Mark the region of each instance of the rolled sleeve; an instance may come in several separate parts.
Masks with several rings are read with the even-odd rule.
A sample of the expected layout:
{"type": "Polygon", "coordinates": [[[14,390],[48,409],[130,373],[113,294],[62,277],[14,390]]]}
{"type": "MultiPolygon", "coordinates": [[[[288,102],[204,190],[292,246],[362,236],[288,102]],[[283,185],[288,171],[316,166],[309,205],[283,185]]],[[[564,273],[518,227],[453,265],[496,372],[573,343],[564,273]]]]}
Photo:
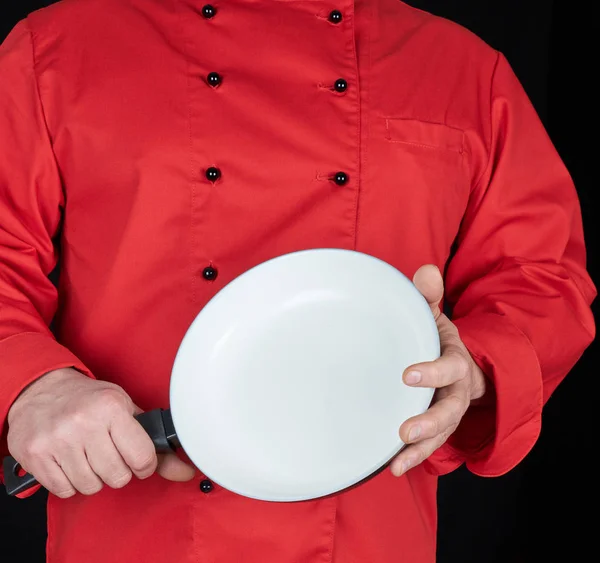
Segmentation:
{"type": "Polygon", "coordinates": [[[518,464],[529,452],[539,436],[543,403],[543,383],[541,369],[536,352],[526,335],[506,318],[499,315],[483,314],[455,320],[461,338],[474,359],[488,379],[491,385],[491,401],[480,406],[473,406],[468,410],[461,426],[449,442],[456,450],[463,452],[468,467],[473,473],[483,476],[497,476],[506,473],[518,464]]]}
{"type": "MultiPolygon", "coordinates": [[[[429,469],[437,473],[447,473],[465,462],[472,472],[484,476],[498,476],[515,467],[529,452],[539,437],[543,406],[595,337],[595,322],[591,309],[596,289],[586,269],[586,255],[579,200],[571,178],[516,77],[503,57],[499,55],[491,84],[486,169],[474,181],[453,255],[448,264],[445,279],[447,308],[466,347],[487,378],[489,391],[482,402],[470,406],[454,434],[429,460],[429,469]]],[[[481,162],[484,156],[475,154],[481,144],[473,142],[472,158],[481,162]]]]}

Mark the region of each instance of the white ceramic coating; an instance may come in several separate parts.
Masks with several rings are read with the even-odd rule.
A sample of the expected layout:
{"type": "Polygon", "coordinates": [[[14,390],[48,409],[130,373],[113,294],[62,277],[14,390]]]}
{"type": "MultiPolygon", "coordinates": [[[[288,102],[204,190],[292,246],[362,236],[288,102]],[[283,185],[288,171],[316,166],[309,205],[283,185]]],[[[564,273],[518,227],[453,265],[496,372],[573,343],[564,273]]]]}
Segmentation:
{"type": "Polygon", "coordinates": [[[436,359],[440,353],[439,334],[427,303],[408,278],[385,262],[363,253],[334,249],[317,249],[291,253],[268,261],[244,273],[221,290],[198,315],[182,341],[173,367],[170,402],[175,428],[184,450],[197,467],[216,483],[243,496],[270,501],[295,501],[321,497],[356,484],[386,464],[404,445],[397,432],[403,421],[428,409],[434,390],[407,387],[400,376],[409,364],[436,359]]]}

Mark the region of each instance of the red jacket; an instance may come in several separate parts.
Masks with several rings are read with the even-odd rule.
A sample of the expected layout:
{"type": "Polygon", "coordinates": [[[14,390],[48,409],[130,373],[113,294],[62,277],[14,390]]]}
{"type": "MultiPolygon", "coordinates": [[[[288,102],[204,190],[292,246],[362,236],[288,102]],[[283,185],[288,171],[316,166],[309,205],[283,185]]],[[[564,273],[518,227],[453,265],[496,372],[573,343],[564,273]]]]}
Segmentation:
{"type": "Polygon", "coordinates": [[[499,475],[511,469],[527,454],[539,434],[542,405],[595,336],[590,306],[596,291],[586,272],[579,203],[570,178],[506,59],[465,29],[394,0],[214,0],[215,16],[203,17],[203,3],[195,0],[67,0],[35,13],[17,25],[0,51],[0,422],[18,393],[35,377],[64,365],[122,385],[141,408],[167,407],[170,370],[179,342],[192,319],[217,290],[254,265],[287,252],[320,246],[354,249],[380,257],[410,277],[421,264],[434,263],[445,271],[446,298],[465,344],[496,387],[496,406],[470,410],[452,440],[428,462],[396,480],[387,470],[355,489],[318,501],[284,504],[249,500],[217,487],[205,495],[198,487],[203,475],[186,484],[171,483],[155,477],[89,497],[49,498],[48,561],[56,563],[161,562],[270,563],[432,563],[435,559],[437,475],[465,462],[477,475],[499,475]],[[47,279],[61,246],[59,293],[47,279]],[[217,182],[205,176],[211,166],[221,170],[217,182]],[[332,181],[338,171],[346,173],[346,183],[332,181]],[[330,21],[331,10],[340,10],[341,22],[330,21]],[[47,327],[55,314],[56,341],[47,327]],[[207,266],[216,269],[216,280],[204,275],[207,266]]]}

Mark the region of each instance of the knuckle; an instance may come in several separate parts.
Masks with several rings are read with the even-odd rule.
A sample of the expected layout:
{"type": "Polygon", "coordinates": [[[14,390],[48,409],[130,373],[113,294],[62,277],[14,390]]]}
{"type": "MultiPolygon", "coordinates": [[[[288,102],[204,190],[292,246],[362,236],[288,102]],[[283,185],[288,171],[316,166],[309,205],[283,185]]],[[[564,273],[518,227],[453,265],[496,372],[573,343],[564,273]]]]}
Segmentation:
{"type": "Polygon", "coordinates": [[[445,342],[444,350],[447,355],[453,355],[457,353],[462,353],[463,348],[460,339],[454,334],[449,334],[445,342]]]}
{"type": "Polygon", "coordinates": [[[417,465],[425,461],[430,454],[425,448],[421,447],[417,448],[416,457],[416,461],[415,465],[417,465]]]}
{"type": "Polygon", "coordinates": [[[48,424],[47,433],[44,438],[50,441],[54,444],[59,443],[71,445],[77,441],[77,436],[81,434],[85,429],[88,424],[88,417],[84,409],[79,406],[75,406],[67,412],[62,412],[59,416],[55,418],[48,424]]]}
{"type": "Polygon", "coordinates": [[[464,406],[465,401],[459,395],[455,394],[450,394],[446,399],[450,404],[452,413],[454,417],[461,418],[465,410],[465,404],[464,406]]]}
{"type": "Polygon", "coordinates": [[[459,332],[457,328],[453,323],[449,323],[448,328],[448,332],[447,334],[448,338],[447,342],[451,347],[460,349],[462,346],[462,341],[459,332]]]}
{"type": "Polygon", "coordinates": [[[99,391],[97,395],[98,403],[102,409],[111,412],[119,412],[129,407],[129,400],[126,394],[117,388],[109,387],[99,391]]]}
{"type": "Polygon", "coordinates": [[[465,355],[461,353],[457,353],[456,358],[457,372],[461,380],[466,378],[468,376],[470,369],[470,365],[469,361],[465,355]]]}
{"type": "Polygon", "coordinates": [[[436,362],[432,362],[428,370],[428,374],[429,378],[434,385],[438,385],[440,381],[441,375],[440,365],[436,362]]]}
{"type": "Polygon", "coordinates": [[[144,451],[136,455],[132,458],[131,469],[139,473],[145,473],[152,474],[156,468],[157,464],[157,457],[155,451],[148,452],[144,451]]]}
{"type": "Polygon", "coordinates": [[[37,436],[26,443],[23,448],[24,459],[29,460],[37,460],[46,457],[48,454],[48,448],[50,444],[50,440],[43,436],[37,436]]]}
{"type": "Polygon", "coordinates": [[[431,435],[435,436],[439,434],[441,429],[441,425],[440,420],[436,417],[435,417],[431,419],[430,424],[430,429],[431,435]]]}
{"type": "Polygon", "coordinates": [[[78,429],[82,427],[83,418],[77,413],[69,415],[67,418],[63,418],[52,426],[50,433],[52,442],[55,444],[58,442],[62,444],[72,445],[75,441],[75,437],[78,429]]]}
{"type": "Polygon", "coordinates": [[[62,438],[72,436],[77,429],[85,428],[89,424],[90,418],[88,412],[82,408],[78,408],[70,413],[67,417],[59,422],[55,428],[55,432],[62,438]]]}

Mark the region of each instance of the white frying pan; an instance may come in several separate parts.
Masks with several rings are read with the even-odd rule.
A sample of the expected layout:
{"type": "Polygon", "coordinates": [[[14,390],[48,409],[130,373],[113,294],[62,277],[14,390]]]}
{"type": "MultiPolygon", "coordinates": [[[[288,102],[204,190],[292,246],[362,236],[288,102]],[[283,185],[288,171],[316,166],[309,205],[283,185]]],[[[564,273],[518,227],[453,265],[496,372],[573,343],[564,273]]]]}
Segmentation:
{"type": "MultiPolygon", "coordinates": [[[[409,279],[385,262],[363,253],[334,249],[313,249],[286,254],[258,265],[235,279],[214,296],[190,326],[175,357],[170,386],[170,409],[150,411],[137,417],[161,452],[181,446],[200,471],[222,487],[247,497],[269,501],[300,501],[329,495],[354,485],[378,472],[404,447],[397,430],[405,420],[428,409],[434,390],[408,387],[402,381],[402,373],[410,364],[438,359],[440,350],[438,331],[428,305],[409,279]]],[[[18,476],[19,465],[13,458],[5,458],[4,469],[7,492],[14,495],[36,484],[32,475],[18,476]]]]}

